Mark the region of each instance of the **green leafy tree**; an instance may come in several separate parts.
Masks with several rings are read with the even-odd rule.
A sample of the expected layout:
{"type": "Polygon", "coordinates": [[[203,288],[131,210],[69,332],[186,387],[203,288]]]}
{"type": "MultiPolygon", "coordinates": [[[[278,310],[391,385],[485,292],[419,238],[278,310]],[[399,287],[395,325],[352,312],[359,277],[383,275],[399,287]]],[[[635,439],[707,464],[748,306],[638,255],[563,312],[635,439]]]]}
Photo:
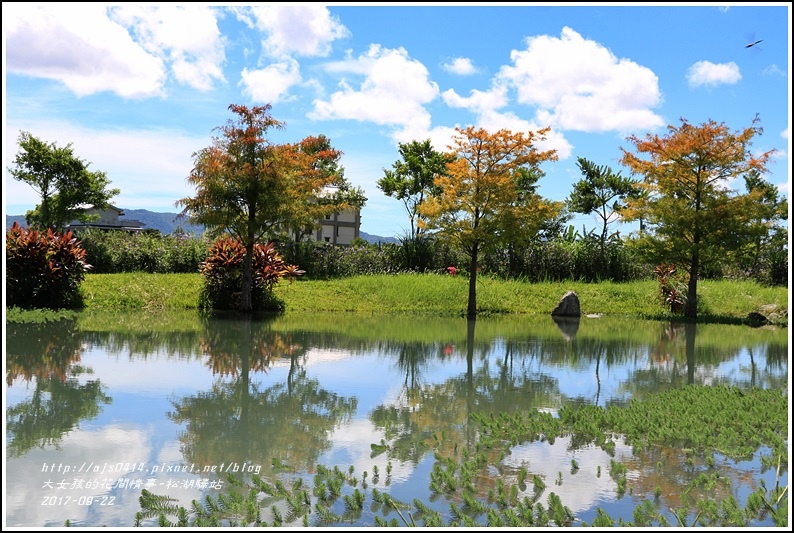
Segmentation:
{"type": "Polygon", "coordinates": [[[609,224],[615,222],[619,214],[624,207],[624,200],[632,194],[636,182],[615,172],[607,166],[599,166],[584,158],[578,157],[577,164],[584,177],[579,181],[575,183],[567,202],[569,210],[576,213],[588,214],[595,213],[601,221],[600,245],[602,257],[605,253],[609,224]]]}
{"type": "MultiPolygon", "coordinates": [[[[785,197],[781,197],[778,188],[764,179],[758,171],[753,170],[743,177],[746,191],[745,199],[749,205],[745,214],[748,220],[745,244],[737,251],[737,259],[741,267],[754,277],[758,277],[764,269],[764,258],[779,255],[779,251],[786,248],[788,230],[779,223],[788,219],[788,203],[785,197]]],[[[787,253],[782,254],[787,257],[787,253]]]]}
{"type": "Polygon", "coordinates": [[[526,133],[506,130],[490,133],[483,129],[457,128],[446,175],[437,175],[433,183],[439,193],[424,199],[417,210],[426,220],[420,219],[419,224],[461,247],[468,256],[470,277],[467,310],[467,317],[476,316],[476,282],[479,253],[488,247],[520,235],[535,235],[546,221],[555,217],[563,207],[561,202],[549,202],[540,197],[527,181],[541,162],[557,160],[556,151],[537,151],[536,142],[545,138],[548,128],[526,133]]]}
{"type": "Polygon", "coordinates": [[[639,185],[649,191],[645,197],[638,196],[629,216],[647,220],[649,228],[639,238],[639,246],[653,262],[683,265],[689,274],[684,315],[690,319],[697,319],[697,288],[701,265],[717,260],[742,245],[752,217],[760,208],[761,204],[728,188],[729,181],[754,171],[764,174],[769,159],[774,151],[756,154],[750,150],[753,138],[763,132],[756,115],[750,127],[733,133],[725,124],[710,120],[696,127],[683,119],[678,127],[670,125],[666,137],[648,134],[643,138],[631,135],[627,140],[635,146],[636,154],[624,149],[621,162],[644,179],[639,185]],[[646,153],[651,159],[640,158],[646,153]]]}
{"type": "Polygon", "coordinates": [[[305,227],[308,212],[313,219],[348,208],[352,200],[344,194],[326,194],[329,188],[339,185],[340,175],[333,167],[340,154],[324,138],[308,137],[298,143],[276,144],[265,138],[270,129],[283,129],[285,124],[270,116],[271,105],[250,107],[233,104],[228,109],[238,118],[227,120],[227,125],[217,128],[221,135],[214,137],[212,145],[194,154],[194,167],[186,181],[197,188],[196,196],[179,199],[175,205],[183,207],[182,215],[187,217],[191,223],[202,224],[215,234],[227,233],[238,239],[247,249],[243,263],[242,293],[240,300],[240,311],[252,311],[253,259],[255,245],[288,229],[305,227]]]}
{"type": "Polygon", "coordinates": [[[436,176],[446,174],[446,165],[449,160],[448,156],[433,149],[429,139],[422,142],[414,141],[407,143],[399,143],[398,149],[402,159],[394,162],[391,170],[384,169],[384,175],[377,183],[378,188],[383,191],[385,195],[402,201],[409,216],[411,231],[410,236],[411,240],[421,237],[423,229],[416,224],[421,216],[418,207],[426,197],[434,194],[434,180],[436,176]]]}
{"type": "Polygon", "coordinates": [[[41,203],[25,214],[28,226],[44,229],[49,228],[60,232],[70,221],[91,222],[99,217],[95,214],[91,215],[86,213],[86,209],[92,207],[103,209],[108,208],[110,199],[120,193],[119,189],[108,188],[110,183],[105,172],[87,170],[90,164],[74,155],[71,143],[64,147],[58,147],[53,143],[47,143],[27,132],[21,131],[18,142],[20,150],[16,155],[12,167],[7,170],[15,180],[24,182],[31,186],[41,198],[41,203]]]}

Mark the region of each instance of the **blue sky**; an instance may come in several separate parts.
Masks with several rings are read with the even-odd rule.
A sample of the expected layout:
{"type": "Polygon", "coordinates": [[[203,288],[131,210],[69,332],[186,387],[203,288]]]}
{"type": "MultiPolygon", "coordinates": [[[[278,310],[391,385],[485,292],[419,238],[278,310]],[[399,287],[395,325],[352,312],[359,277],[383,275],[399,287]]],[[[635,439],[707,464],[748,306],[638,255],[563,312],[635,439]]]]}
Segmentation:
{"type": "MultiPolygon", "coordinates": [[[[437,150],[445,151],[455,127],[473,125],[490,130],[533,131],[551,125],[551,133],[539,149],[556,149],[559,161],[542,164],[541,195],[563,201],[582,176],[575,163],[579,156],[629,175],[618,162],[629,135],[664,134],[668,125],[679,125],[681,117],[696,125],[712,119],[736,131],[749,127],[757,113],[765,133],[754,140],[753,150],[777,150],[766,179],[790,196],[791,3],[701,4],[430,4],[418,3],[384,4],[172,4],[26,3],[4,2],[3,181],[4,214],[21,215],[41,201],[33,189],[8,175],[21,130],[61,147],[71,143],[76,155],[107,174],[112,186],[122,191],[112,202],[122,208],[177,213],[176,200],[196,194],[186,182],[195,152],[211,144],[214,129],[230,119],[229,104],[272,105],[271,114],[287,126],[270,137],[277,142],[295,142],[307,136],[325,134],[341,152],[347,180],[364,190],[368,200],[362,212],[361,231],[382,236],[404,236],[411,228],[402,202],[384,195],[375,184],[399,157],[398,142],[430,139],[437,150]]],[[[578,229],[597,225],[593,216],[579,215],[571,222],[578,229]]]]}

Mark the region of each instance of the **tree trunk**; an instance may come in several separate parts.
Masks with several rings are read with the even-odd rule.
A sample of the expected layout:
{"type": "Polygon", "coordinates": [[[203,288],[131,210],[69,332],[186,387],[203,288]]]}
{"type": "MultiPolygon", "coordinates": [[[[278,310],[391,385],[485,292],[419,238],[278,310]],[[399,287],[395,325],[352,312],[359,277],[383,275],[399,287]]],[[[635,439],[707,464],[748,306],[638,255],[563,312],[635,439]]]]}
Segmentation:
{"type": "Polygon", "coordinates": [[[608,215],[606,211],[606,203],[603,208],[602,216],[603,224],[602,230],[600,238],[600,243],[601,257],[603,262],[606,263],[606,254],[605,252],[608,227],[608,215]]]}
{"type": "Polygon", "coordinates": [[[477,313],[476,308],[476,286],[477,268],[479,243],[472,244],[471,253],[469,287],[467,313],[467,317],[471,318],[475,317],[477,313]]]}
{"type": "Polygon", "coordinates": [[[252,240],[250,240],[246,245],[246,251],[243,263],[242,288],[239,311],[243,312],[250,312],[252,308],[253,269],[253,253],[254,245],[252,240]]]}
{"type": "Polygon", "coordinates": [[[693,249],[692,258],[689,275],[688,286],[684,315],[688,319],[697,319],[697,288],[699,272],[699,252],[697,243],[695,243],[693,249]]]}

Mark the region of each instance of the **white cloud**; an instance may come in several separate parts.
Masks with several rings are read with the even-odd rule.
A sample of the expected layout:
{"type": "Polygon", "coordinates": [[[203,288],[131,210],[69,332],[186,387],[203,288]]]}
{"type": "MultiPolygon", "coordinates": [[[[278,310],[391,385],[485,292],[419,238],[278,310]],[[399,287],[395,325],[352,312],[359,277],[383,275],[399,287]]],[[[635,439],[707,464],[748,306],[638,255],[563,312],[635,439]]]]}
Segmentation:
{"type": "Polygon", "coordinates": [[[405,135],[405,137],[400,139],[400,142],[411,142],[411,140],[430,140],[433,149],[440,152],[446,152],[450,146],[456,133],[455,127],[439,126],[422,132],[421,134],[413,135],[405,135]]]}
{"type": "Polygon", "coordinates": [[[469,97],[464,97],[460,96],[452,89],[445,91],[442,95],[444,102],[449,106],[455,108],[466,108],[478,113],[484,113],[491,110],[503,108],[508,104],[507,91],[506,87],[502,86],[500,87],[495,87],[487,91],[472,90],[469,97]]]}
{"type": "Polygon", "coordinates": [[[318,5],[254,5],[249,8],[237,8],[233,10],[238,18],[250,26],[263,31],[267,34],[262,44],[265,52],[274,57],[280,57],[295,55],[309,57],[316,56],[325,57],[330,53],[332,41],[348,37],[351,32],[339,22],[338,18],[331,15],[326,7],[318,5]]]}
{"type": "Polygon", "coordinates": [[[495,82],[516,90],[518,103],[538,107],[538,115],[535,121],[565,130],[595,132],[612,130],[622,132],[653,129],[664,125],[664,121],[651,110],[662,102],[657,76],[649,69],[626,59],[618,59],[608,49],[593,41],[584,39],[572,29],[564,27],[560,39],[546,35],[527,38],[527,49],[511,51],[512,66],[503,66],[495,82]]]}
{"type": "Polygon", "coordinates": [[[140,98],[160,95],[166,78],[166,68],[162,59],[148,52],[135,42],[124,28],[107,17],[106,8],[98,4],[81,4],[79,10],[70,4],[33,5],[13,2],[4,8],[4,23],[6,27],[6,68],[12,73],[54,80],[62,83],[78,97],[110,90],[126,98],[140,98]]]}
{"type": "Polygon", "coordinates": [[[387,49],[372,44],[366,54],[327,66],[329,72],[363,75],[365,79],[356,87],[344,79],[339,84],[339,90],[333,92],[327,100],[314,99],[314,109],[308,114],[309,118],[316,120],[345,119],[371,122],[395,127],[394,138],[400,137],[403,132],[427,131],[430,126],[430,113],[423,107],[437,97],[439,92],[437,84],[429,80],[429,74],[423,63],[410,59],[404,49],[387,49]]]}
{"type": "Polygon", "coordinates": [[[734,84],[739,82],[742,78],[738,65],[734,62],[719,64],[712,63],[708,61],[698,61],[688,69],[686,78],[690,86],[694,87],[705,86],[716,86],[726,84],[734,84]]]}
{"type": "Polygon", "coordinates": [[[343,452],[332,458],[321,457],[318,461],[321,465],[325,462],[338,462],[353,466],[355,474],[363,476],[364,471],[368,473],[368,483],[373,483],[374,466],[378,466],[379,482],[383,484],[387,476],[394,484],[408,481],[417,467],[410,461],[391,461],[387,453],[372,457],[372,449],[370,443],[379,442],[385,438],[383,430],[374,426],[369,420],[361,419],[352,422],[332,432],[330,436],[336,447],[340,448],[343,452]],[[388,466],[392,467],[391,473],[387,474],[388,466]]]}
{"type": "MultiPolygon", "coordinates": [[[[513,447],[503,461],[505,466],[517,469],[523,466],[542,479],[574,513],[579,513],[591,508],[599,502],[616,498],[617,494],[615,482],[609,475],[600,475],[600,471],[608,472],[611,461],[622,462],[632,457],[631,448],[621,440],[615,441],[616,447],[613,457],[594,445],[572,449],[572,441],[570,437],[558,437],[553,444],[538,441],[520,444],[513,447]],[[580,467],[575,474],[571,472],[571,460],[576,460],[580,467]],[[555,482],[563,472],[564,482],[558,486],[555,482]]],[[[641,476],[637,470],[628,470],[627,479],[634,480],[641,476]]]]}
{"type": "Polygon", "coordinates": [[[477,70],[470,58],[457,57],[442,65],[442,69],[450,73],[463,76],[468,75],[475,74],[477,70]]]}
{"type": "Polygon", "coordinates": [[[143,47],[149,52],[167,61],[177,81],[203,91],[211,89],[215,80],[224,81],[222,66],[224,60],[224,42],[217,24],[217,12],[208,6],[194,5],[179,6],[175,5],[146,6],[140,5],[124,6],[111,9],[111,15],[115,20],[129,28],[143,47]]]}
{"type": "Polygon", "coordinates": [[[223,41],[217,26],[214,12],[211,8],[198,6],[134,6],[112,7],[89,3],[32,5],[20,3],[12,3],[3,9],[6,28],[6,67],[12,73],[53,80],[62,83],[78,97],[109,91],[125,98],[144,98],[163,95],[169,69],[176,81],[201,90],[211,89],[215,81],[224,81],[221,67],[224,60],[223,41]]]}
{"type": "Polygon", "coordinates": [[[128,464],[146,464],[152,451],[151,435],[144,429],[127,425],[110,425],[97,430],[83,430],[76,428],[62,436],[59,446],[36,447],[20,457],[9,460],[4,464],[9,484],[6,515],[9,526],[21,527],[62,526],[67,516],[74,525],[90,521],[100,502],[110,502],[114,505],[102,506],[103,518],[107,524],[127,523],[140,508],[138,501],[139,491],[108,489],[105,484],[114,484],[119,478],[132,476],[124,473],[106,473],[107,465],[128,464]],[[61,496],[66,505],[42,505],[46,496],[61,496]],[[79,469],[89,470],[93,465],[102,475],[77,474],[79,469]],[[79,500],[85,501],[89,497],[97,499],[96,505],[78,505],[79,500]],[[72,484],[82,482],[83,488],[72,488],[72,484]],[[59,488],[58,482],[68,482],[64,489],[59,488]],[[70,472],[57,472],[58,468],[69,468],[70,472]]]}
{"type": "Polygon", "coordinates": [[[243,93],[254,101],[273,104],[282,100],[288,92],[291,87],[301,82],[301,77],[298,63],[290,58],[283,61],[271,64],[262,69],[255,70],[243,69],[239,84],[243,89],[243,93]]]}
{"type": "Polygon", "coordinates": [[[784,71],[779,68],[776,64],[772,64],[764,69],[762,72],[763,75],[768,76],[776,76],[785,77],[786,75],[784,71]]]}

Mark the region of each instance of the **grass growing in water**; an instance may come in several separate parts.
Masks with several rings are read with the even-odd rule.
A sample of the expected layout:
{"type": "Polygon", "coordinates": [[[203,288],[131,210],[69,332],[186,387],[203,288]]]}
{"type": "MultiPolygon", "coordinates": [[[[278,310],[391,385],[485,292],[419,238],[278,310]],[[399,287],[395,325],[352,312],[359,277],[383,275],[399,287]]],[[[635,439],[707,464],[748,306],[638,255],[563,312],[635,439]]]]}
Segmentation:
{"type": "MultiPolygon", "coordinates": [[[[374,485],[369,491],[352,471],[318,465],[314,479],[313,503],[300,479],[290,481],[293,489],[285,489],[287,482],[230,477],[230,495],[208,496],[205,503],[195,502],[190,510],[179,505],[177,501],[145,491],[140,499],[141,511],[135,518],[136,526],[155,518],[159,525],[287,525],[278,502],[286,502],[291,523],[308,525],[445,526],[562,527],[574,525],[646,527],[661,526],[745,527],[757,525],[768,517],[777,528],[788,526],[788,487],[766,487],[763,482],[741,503],[731,493],[718,490],[728,481],[715,467],[714,454],[741,459],[763,447],[770,451],[761,458],[765,468],[775,468],[777,481],[787,465],[788,397],[777,390],[692,386],[660,393],[622,407],[586,407],[565,409],[558,418],[539,410],[522,415],[489,416],[473,415],[482,428],[473,449],[443,457],[439,450],[450,444],[438,441],[430,487],[437,505],[440,498],[447,502],[447,512],[420,501],[400,502],[374,485]],[[542,497],[548,487],[531,471],[516,476],[503,474],[496,481],[496,489],[483,493],[469,482],[474,472],[501,472],[500,465],[484,459],[482,449],[500,457],[514,445],[569,435],[581,446],[593,443],[608,451],[617,433],[635,442],[635,454],[643,454],[656,447],[688,446],[691,451],[684,460],[693,464],[695,474],[682,492],[683,505],[668,512],[659,508],[659,490],[649,493],[633,512],[633,522],[615,519],[598,507],[593,524],[581,523],[554,491],[542,497]],[[733,414],[730,431],[720,431],[726,421],[717,414],[722,411],[733,414]],[[533,485],[524,484],[524,476],[533,476],[533,485]],[[257,509],[250,504],[263,497],[257,509]],[[669,435],[668,427],[681,428],[669,435]],[[663,417],[670,423],[659,424],[663,417]]],[[[634,490],[623,463],[611,460],[610,473],[621,493],[634,490]]]]}

